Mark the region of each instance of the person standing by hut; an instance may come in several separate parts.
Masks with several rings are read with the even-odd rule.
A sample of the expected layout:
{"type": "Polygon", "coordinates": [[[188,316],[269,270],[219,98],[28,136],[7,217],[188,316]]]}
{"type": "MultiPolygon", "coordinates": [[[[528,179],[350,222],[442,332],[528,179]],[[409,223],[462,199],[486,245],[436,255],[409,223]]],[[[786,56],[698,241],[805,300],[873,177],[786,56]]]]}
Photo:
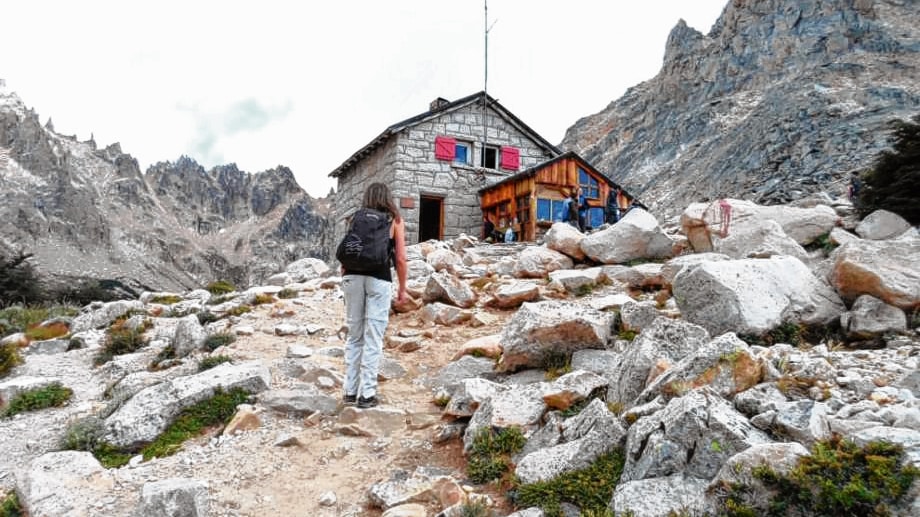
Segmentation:
{"type": "Polygon", "coordinates": [[[620,210],[618,202],[619,189],[617,187],[613,187],[608,194],[606,205],[606,222],[612,225],[617,223],[620,218],[620,210]]]}

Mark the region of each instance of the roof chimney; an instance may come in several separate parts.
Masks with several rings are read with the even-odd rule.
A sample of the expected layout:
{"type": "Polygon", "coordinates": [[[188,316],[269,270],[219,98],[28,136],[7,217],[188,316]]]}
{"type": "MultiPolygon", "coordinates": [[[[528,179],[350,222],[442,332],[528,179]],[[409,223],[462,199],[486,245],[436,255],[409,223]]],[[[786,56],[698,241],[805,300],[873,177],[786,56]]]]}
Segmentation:
{"type": "Polygon", "coordinates": [[[442,108],[451,102],[441,97],[438,97],[430,103],[429,107],[429,111],[435,111],[442,108]]]}

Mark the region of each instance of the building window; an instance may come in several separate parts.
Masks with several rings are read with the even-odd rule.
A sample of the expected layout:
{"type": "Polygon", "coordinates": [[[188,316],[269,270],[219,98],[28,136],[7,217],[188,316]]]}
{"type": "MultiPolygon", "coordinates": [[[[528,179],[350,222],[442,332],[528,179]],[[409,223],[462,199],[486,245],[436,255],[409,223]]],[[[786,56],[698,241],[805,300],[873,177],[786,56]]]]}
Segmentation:
{"type": "Polygon", "coordinates": [[[586,224],[591,228],[597,228],[601,226],[605,220],[604,207],[593,207],[588,210],[587,222],[586,224]]]}
{"type": "Polygon", "coordinates": [[[498,169],[498,159],[500,151],[498,147],[490,146],[485,146],[482,153],[480,166],[485,168],[494,169],[498,169]]]}
{"type": "Polygon", "coordinates": [[[471,163],[470,156],[471,158],[470,145],[462,142],[456,142],[455,146],[454,163],[468,165],[471,163]]]}
{"type": "Polygon", "coordinates": [[[565,200],[559,199],[559,200],[543,198],[537,198],[537,221],[562,221],[565,211],[565,200]]]}
{"type": "Polygon", "coordinates": [[[527,223],[530,219],[530,195],[519,196],[516,200],[517,217],[518,223],[527,223]]]}
{"type": "Polygon", "coordinates": [[[579,167],[578,170],[579,184],[586,198],[593,199],[599,199],[600,195],[600,192],[598,180],[589,175],[583,168],[579,167]]]}

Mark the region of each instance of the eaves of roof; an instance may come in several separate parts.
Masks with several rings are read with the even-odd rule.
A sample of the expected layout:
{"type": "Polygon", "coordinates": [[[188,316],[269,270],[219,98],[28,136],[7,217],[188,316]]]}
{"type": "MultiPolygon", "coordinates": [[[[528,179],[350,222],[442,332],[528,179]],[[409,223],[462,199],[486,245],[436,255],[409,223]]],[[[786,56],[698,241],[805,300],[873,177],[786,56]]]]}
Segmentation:
{"type": "Polygon", "coordinates": [[[386,142],[391,136],[407,128],[427,120],[461,108],[485,97],[490,107],[498,112],[505,118],[515,125],[548,151],[554,154],[562,153],[558,148],[551,144],[493,98],[483,91],[476,93],[451,102],[440,107],[393,124],[352,155],[334,170],[329,173],[329,177],[338,177],[347,169],[359,161],[386,142]]]}

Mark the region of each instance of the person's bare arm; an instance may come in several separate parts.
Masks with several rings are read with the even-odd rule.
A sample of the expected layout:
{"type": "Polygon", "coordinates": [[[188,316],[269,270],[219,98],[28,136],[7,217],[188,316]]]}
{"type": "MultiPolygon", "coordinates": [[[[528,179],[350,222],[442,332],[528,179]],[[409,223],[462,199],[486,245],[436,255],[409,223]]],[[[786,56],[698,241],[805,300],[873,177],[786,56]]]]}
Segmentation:
{"type": "Polygon", "coordinates": [[[399,283],[397,299],[398,304],[406,301],[407,265],[407,252],[406,248],[404,220],[400,219],[399,221],[394,223],[395,259],[395,266],[399,283]]]}

